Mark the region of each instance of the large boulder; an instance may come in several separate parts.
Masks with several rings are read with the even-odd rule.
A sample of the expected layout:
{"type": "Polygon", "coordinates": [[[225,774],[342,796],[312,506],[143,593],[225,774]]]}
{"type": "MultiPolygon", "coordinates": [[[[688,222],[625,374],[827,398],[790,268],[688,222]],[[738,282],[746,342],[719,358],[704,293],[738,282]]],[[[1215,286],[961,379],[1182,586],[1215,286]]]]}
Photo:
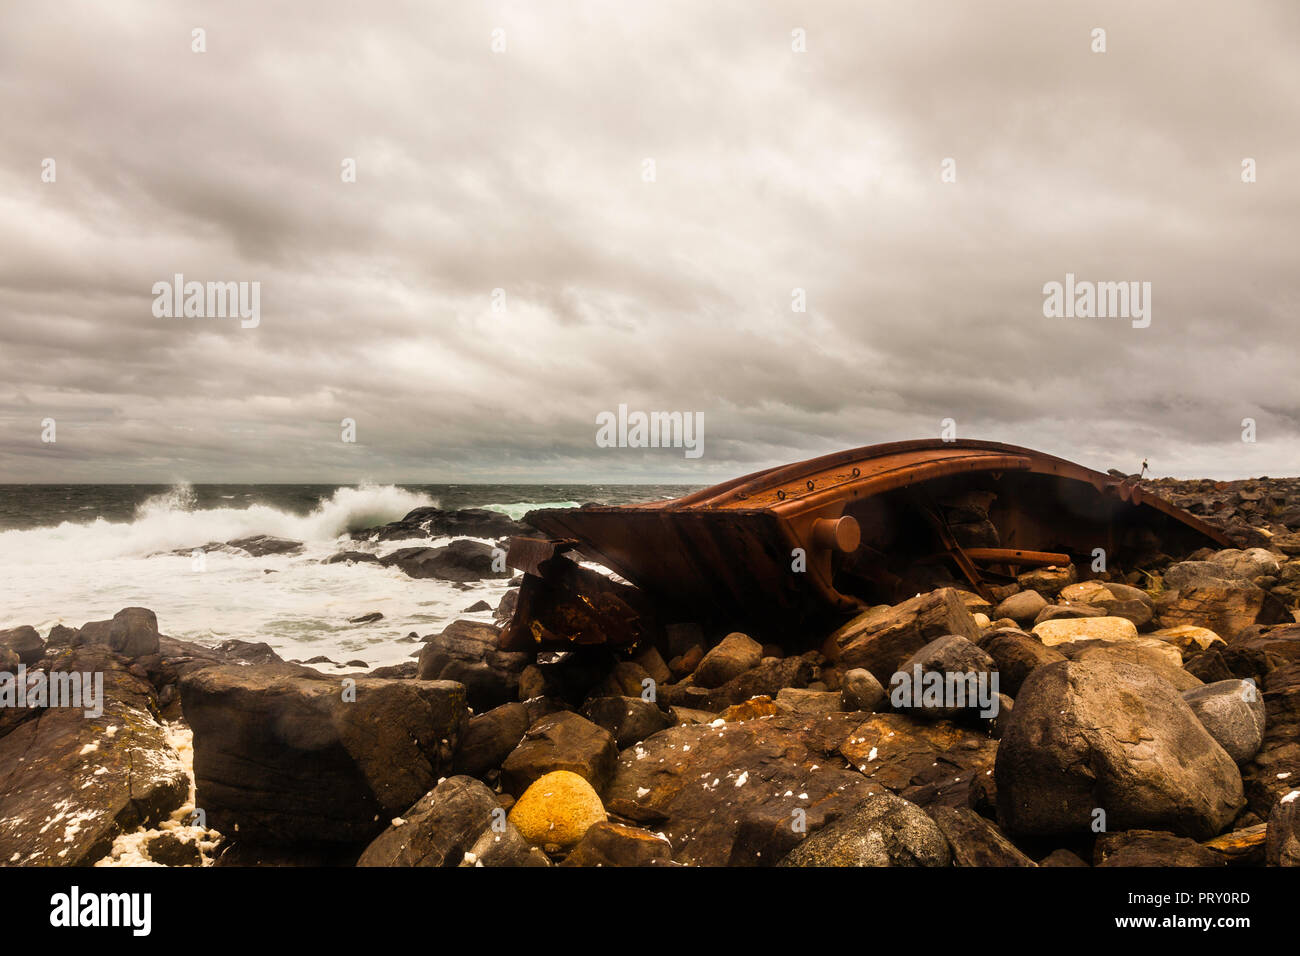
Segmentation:
{"type": "Polygon", "coordinates": [[[951,865],[952,858],[947,839],[933,820],[917,806],[893,794],[881,793],[872,795],[838,819],[813,833],[780,861],[780,866],[847,867],[945,867],[951,865]]]}
{"type": "Polygon", "coordinates": [[[1253,758],[1262,746],[1266,723],[1266,711],[1263,699],[1253,681],[1230,679],[1194,688],[1183,693],[1183,697],[1207,731],[1238,764],[1253,758]]]}
{"type": "Polygon", "coordinates": [[[393,818],[411,806],[452,768],[453,755],[469,721],[464,686],[454,682],[369,678],[328,678],[308,668],[282,664],[241,665],[223,664],[198,668],[183,675],[180,683],[184,717],[192,729],[198,806],[205,808],[210,826],[253,844],[278,845],[302,843],[341,848],[365,845],[393,818]]]}
{"type": "Polygon", "coordinates": [[[885,704],[887,696],[879,681],[866,668],[854,668],[847,671],[843,676],[840,692],[841,696],[841,708],[846,711],[876,712],[885,704]]]}
{"type": "Polygon", "coordinates": [[[1136,640],[1139,636],[1135,625],[1128,618],[1105,616],[1098,617],[1068,618],[1049,620],[1035,625],[1032,633],[1047,647],[1079,641],[1113,641],[1136,640]]]}
{"type": "Polygon", "coordinates": [[[1039,668],[1024,682],[1002,736],[995,764],[998,818],[1011,835],[1050,835],[1088,832],[1103,810],[1107,829],[1164,829],[1203,840],[1217,834],[1229,824],[1244,804],[1240,774],[1233,760],[1204,728],[1174,687],[1145,666],[1124,663],[1067,661],[1039,668]]]}
{"type": "Polygon", "coordinates": [[[942,588],[916,597],[895,606],[870,609],[850,621],[831,635],[825,643],[825,655],[844,669],[861,667],[870,671],[882,685],[886,685],[901,663],[923,646],[942,636],[957,635],[976,642],[979,637],[979,629],[972,614],[968,611],[958,591],[952,588],[942,588]]]}
{"type": "Polygon", "coordinates": [[[503,513],[487,509],[473,508],[447,511],[436,507],[421,507],[413,510],[402,519],[380,527],[356,531],[352,535],[353,540],[373,540],[382,541],[412,539],[434,539],[446,537],[467,537],[495,539],[530,533],[528,526],[513,520],[503,513]]]}
{"type": "Polygon", "coordinates": [[[801,715],[780,715],[729,723],[681,725],[664,730],[623,752],[605,797],[610,812],[666,836],[677,862],[695,865],[773,865],[810,833],[882,788],[843,766],[833,753],[862,715],[834,714],[811,719],[801,715]]]}
{"type": "Polygon", "coordinates": [[[502,786],[509,793],[519,797],[537,778],[561,770],[574,773],[586,779],[598,793],[603,791],[613,772],[618,752],[614,738],[610,732],[575,713],[561,712],[545,716],[530,726],[523,739],[502,764],[502,786]]]}
{"type": "MultiPolygon", "coordinates": [[[[493,815],[499,806],[492,791],[479,781],[466,776],[455,776],[444,780],[398,817],[367,846],[357,862],[357,866],[447,867],[460,865],[466,853],[493,823],[493,815]]],[[[499,816],[503,825],[506,819],[503,811],[499,816]]]]}
{"type": "MultiPolygon", "coordinates": [[[[28,673],[29,680],[50,686],[51,674],[60,681],[78,675],[77,684],[91,690],[95,702],[82,697],[79,706],[31,706],[39,701],[29,696],[23,709],[7,699],[5,713],[14,715],[0,741],[0,860],[7,865],[89,866],[108,853],[117,835],[159,823],[185,803],[190,778],[159,721],[152,686],[129,671],[125,662],[100,645],[53,651],[47,659],[49,669],[28,673]],[[102,679],[102,697],[93,692],[96,681],[102,679]]],[[[68,700],[47,698],[45,704],[68,704],[68,700]]],[[[26,690],[34,694],[34,682],[26,690]]]]}
{"type": "Polygon", "coordinates": [[[1265,674],[1260,684],[1267,714],[1264,743],[1252,761],[1241,768],[1250,809],[1263,819],[1267,819],[1278,802],[1292,792],[1300,779],[1300,662],[1275,666],[1265,674]]]}
{"type": "Polygon", "coordinates": [[[499,629],[490,624],[458,619],[448,625],[441,633],[427,638],[418,658],[417,678],[424,680],[453,680],[465,685],[469,704],[478,712],[515,700],[519,686],[519,676],[532,659],[531,654],[498,650],[499,629]]]}

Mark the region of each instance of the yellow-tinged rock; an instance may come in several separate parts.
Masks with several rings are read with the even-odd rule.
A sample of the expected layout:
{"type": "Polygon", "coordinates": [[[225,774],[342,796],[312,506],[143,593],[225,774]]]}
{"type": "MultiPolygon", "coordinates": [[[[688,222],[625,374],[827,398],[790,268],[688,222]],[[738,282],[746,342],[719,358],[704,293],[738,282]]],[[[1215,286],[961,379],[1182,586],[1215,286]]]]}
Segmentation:
{"type": "Polygon", "coordinates": [[[738,704],[728,707],[719,715],[721,719],[727,722],[733,722],[742,721],[777,715],[786,711],[775,702],[770,696],[760,695],[738,704]]]}
{"type": "Polygon", "coordinates": [[[599,796],[586,779],[571,771],[554,771],[539,778],[526,789],[509,813],[509,822],[533,845],[554,844],[566,849],[576,845],[591,826],[606,819],[606,813],[599,796]]]}
{"type": "Polygon", "coordinates": [[[1088,618],[1056,619],[1045,621],[1035,626],[1032,633],[1040,639],[1044,645],[1049,646],[1080,641],[1096,640],[1113,642],[1138,639],[1137,627],[1128,618],[1105,616],[1088,618]]]}
{"type": "Polygon", "coordinates": [[[1060,599],[1067,603],[1081,603],[1090,604],[1097,601],[1114,600],[1114,595],[1106,587],[1104,582],[1091,580],[1070,585],[1062,589],[1060,593],[1060,599]]]}
{"type": "Polygon", "coordinates": [[[1153,638],[1167,642],[1177,647],[1185,653],[1190,649],[1194,652],[1207,649],[1216,643],[1225,643],[1219,635],[1210,629],[1193,625],[1179,625],[1158,630],[1149,635],[1153,638]]]}

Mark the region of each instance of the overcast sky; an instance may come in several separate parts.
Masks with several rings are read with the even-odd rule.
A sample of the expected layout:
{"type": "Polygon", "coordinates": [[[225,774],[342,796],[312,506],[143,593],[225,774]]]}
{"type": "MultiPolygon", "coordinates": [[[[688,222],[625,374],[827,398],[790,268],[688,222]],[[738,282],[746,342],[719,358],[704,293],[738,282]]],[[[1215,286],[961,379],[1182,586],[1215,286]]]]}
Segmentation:
{"type": "Polygon", "coordinates": [[[686,2],[212,3],[46,0],[5,6],[0,57],[0,481],[711,481],[841,448],[938,434],[950,417],[960,437],[1012,441],[1098,467],[1220,477],[1300,473],[1300,267],[1300,3],[1280,2],[686,2]],[[704,413],[704,453],[596,447],[596,414],[619,407],[704,413]],[[1066,277],[1152,283],[1150,327],[1121,318],[1045,318],[1043,285],[1066,277]],[[260,282],[260,320],[155,317],[153,286],[179,272],[189,281],[260,282]],[[1242,419],[1256,420],[1256,443],[1242,442],[1242,419]],[[1245,158],[1256,160],[1257,183],[1241,182],[1245,158]],[[356,443],[342,441],[342,419],[356,420],[356,443]],[[793,289],[805,289],[807,311],[792,310],[793,289]],[[42,442],[44,419],[55,419],[56,442],[42,442]],[[1095,27],[1105,29],[1106,53],[1093,52],[1095,27]]]}

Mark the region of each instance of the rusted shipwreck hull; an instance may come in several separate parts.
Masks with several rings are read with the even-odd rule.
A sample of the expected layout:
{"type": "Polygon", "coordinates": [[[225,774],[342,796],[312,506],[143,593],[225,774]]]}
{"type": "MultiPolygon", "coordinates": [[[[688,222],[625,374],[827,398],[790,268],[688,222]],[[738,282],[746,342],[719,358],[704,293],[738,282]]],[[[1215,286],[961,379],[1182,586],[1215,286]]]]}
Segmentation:
{"type": "Polygon", "coordinates": [[[994,584],[1025,568],[1075,561],[1086,572],[1101,551],[1114,565],[1160,552],[1184,554],[1202,546],[1232,546],[1219,530],[1148,492],[1133,480],[1116,478],[1031,449],[983,441],[916,440],[863,447],[750,474],[671,501],[625,506],[590,506],[529,512],[525,521],[557,541],[515,539],[510,563],[534,574],[558,550],[570,548],[624,577],[664,606],[684,613],[776,626],[821,615],[843,614],[915,591],[916,570],[942,565],[988,598],[994,584]]]}

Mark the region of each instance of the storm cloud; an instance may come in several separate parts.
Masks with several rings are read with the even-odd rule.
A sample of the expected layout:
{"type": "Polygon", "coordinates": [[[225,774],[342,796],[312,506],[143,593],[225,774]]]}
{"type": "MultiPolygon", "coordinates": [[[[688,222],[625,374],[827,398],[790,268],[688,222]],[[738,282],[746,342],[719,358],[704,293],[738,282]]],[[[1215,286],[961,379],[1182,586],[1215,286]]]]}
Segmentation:
{"type": "Polygon", "coordinates": [[[855,445],[936,435],[951,418],[959,436],[1017,442],[1098,467],[1220,477],[1300,473],[1300,382],[1294,357],[1300,293],[1300,7],[1293,2],[887,3],[155,3],[51,1],[6,9],[0,63],[0,481],[672,481],[700,483],[855,445]],[[703,414],[705,453],[597,446],[596,417],[619,407],[703,414]],[[1119,318],[1045,318],[1043,285],[1066,278],[1152,283],[1150,327],[1119,318]],[[261,320],[155,317],[153,285],[185,279],[261,283],[261,320]],[[343,419],[355,421],[356,442],[342,441],[343,419]]]}

